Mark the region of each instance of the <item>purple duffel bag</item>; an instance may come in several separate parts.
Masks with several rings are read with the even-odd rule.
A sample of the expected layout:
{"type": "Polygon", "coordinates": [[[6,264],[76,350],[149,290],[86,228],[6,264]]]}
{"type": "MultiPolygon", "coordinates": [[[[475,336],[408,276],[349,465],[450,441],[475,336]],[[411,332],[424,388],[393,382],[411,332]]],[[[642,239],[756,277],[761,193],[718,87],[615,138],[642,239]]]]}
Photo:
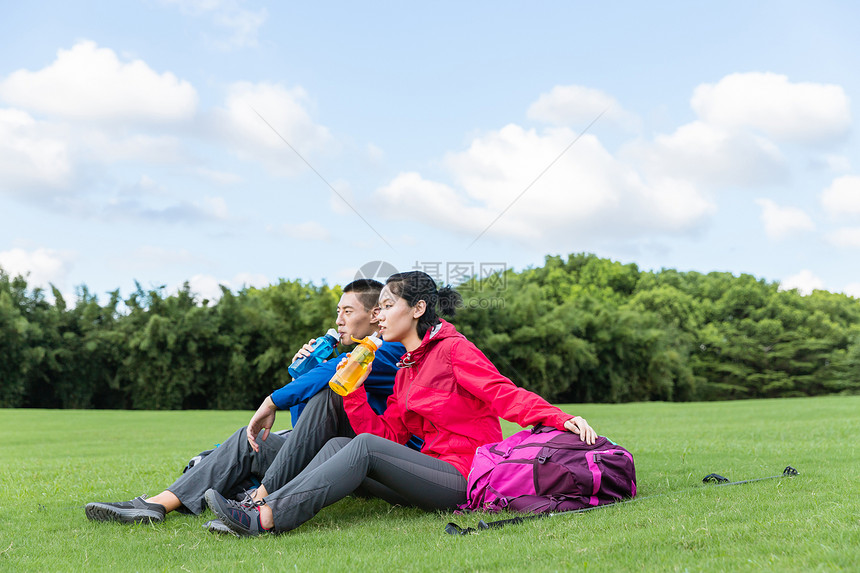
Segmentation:
{"type": "Polygon", "coordinates": [[[538,426],[529,430],[523,430],[500,442],[478,447],[467,481],[467,500],[460,509],[492,511],[502,510],[535,513],[576,510],[615,502],[636,496],[636,482],[634,462],[630,452],[605,437],[598,437],[592,446],[585,444],[578,435],[548,427],[538,426]]]}

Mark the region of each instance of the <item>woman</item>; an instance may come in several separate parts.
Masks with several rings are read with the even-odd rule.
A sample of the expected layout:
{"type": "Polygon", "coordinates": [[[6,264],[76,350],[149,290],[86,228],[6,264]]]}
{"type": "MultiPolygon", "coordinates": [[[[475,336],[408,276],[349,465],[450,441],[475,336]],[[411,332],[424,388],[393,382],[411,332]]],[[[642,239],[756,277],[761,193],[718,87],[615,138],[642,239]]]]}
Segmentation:
{"type": "Polygon", "coordinates": [[[212,489],[206,492],[207,503],[230,529],[241,535],[288,531],[304,523],[324,507],[354,492],[380,497],[393,504],[412,505],[431,510],[452,510],[465,501],[467,476],[476,447],[503,439],[498,417],[526,426],[539,423],[573,432],[592,445],[597,435],[583,418],[568,415],[536,395],[517,386],[500,374],[488,359],[450,324],[437,316],[437,309],[451,316],[461,297],[449,287],[438,290],[430,275],[417,271],[391,275],[380,295],[379,332],[387,342],[401,342],[406,348],[385,413],[379,416],[369,407],[363,386],[344,397],[344,406],[357,438],[335,438],[329,441],[312,461],[296,478],[252,506],[226,499],[212,489]],[[403,445],[413,434],[425,440],[420,453],[403,445]]]}

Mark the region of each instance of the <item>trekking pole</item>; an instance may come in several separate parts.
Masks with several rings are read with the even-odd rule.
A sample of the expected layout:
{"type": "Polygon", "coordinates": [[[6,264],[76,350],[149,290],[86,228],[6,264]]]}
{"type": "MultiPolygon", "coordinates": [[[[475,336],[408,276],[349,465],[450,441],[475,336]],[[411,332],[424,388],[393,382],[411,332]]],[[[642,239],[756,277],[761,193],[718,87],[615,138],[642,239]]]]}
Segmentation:
{"type": "Polygon", "coordinates": [[[499,520],[488,523],[481,519],[477,525],[477,529],[471,528],[463,529],[453,522],[449,522],[445,528],[445,532],[452,535],[468,535],[481,530],[500,528],[509,525],[519,524],[527,520],[534,520],[557,516],[577,513],[581,513],[613,505],[628,503],[645,499],[657,496],[649,496],[641,498],[633,498],[609,504],[590,507],[554,513],[551,512],[527,515],[503,520],[499,520]]]}
{"type": "MultiPolygon", "coordinates": [[[[582,513],[593,510],[663,496],[673,492],[667,492],[644,497],[632,498],[617,502],[574,510],[552,513],[541,513],[490,522],[480,520],[477,525],[477,529],[473,528],[464,529],[455,523],[449,522],[445,527],[445,533],[452,535],[471,535],[483,530],[499,528],[509,525],[514,525],[522,523],[527,520],[533,520],[571,514],[582,513]]],[[[799,475],[799,471],[791,466],[787,466],[782,474],[732,482],[727,478],[715,473],[709,474],[702,479],[704,484],[714,483],[718,486],[738,485],[776,478],[789,477],[799,475]]]]}
{"type": "Polygon", "coordinates": [[[791,466],[787,466],[782,474],[770,476],[739,481],[731,482],[726,478],[718,474],[709,474],[702,479],[703,483],[712,483],[716,482],[716,486],[721,486],[736,485],[760,481],[777,478],[795,476],[799,474],[797,470],[791,466]]]}

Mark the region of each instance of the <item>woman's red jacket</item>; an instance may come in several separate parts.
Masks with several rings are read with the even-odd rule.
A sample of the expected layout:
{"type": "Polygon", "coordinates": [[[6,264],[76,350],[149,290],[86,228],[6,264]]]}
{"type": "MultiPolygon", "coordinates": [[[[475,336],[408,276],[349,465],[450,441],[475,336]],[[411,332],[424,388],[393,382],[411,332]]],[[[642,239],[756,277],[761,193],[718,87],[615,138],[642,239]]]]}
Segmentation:
{"type": "Polygon", "coordinates": [[[451,463],[466,477],[478,446],[503,440],[499,417],[524,427],[540,423],[563,430],[565,421],[572,417],[535,394],[517,386],[501,374],[479,349],[455,329],[453,325],[443,320],[441,324],[429,330],[418,348],[404,355],[384,415],[377,415],[368,405],[363,386],[344,397],[344,406],[355,433],[372,433],[403,444],[414,434],[424,440],[423,453],[451,463]]]}

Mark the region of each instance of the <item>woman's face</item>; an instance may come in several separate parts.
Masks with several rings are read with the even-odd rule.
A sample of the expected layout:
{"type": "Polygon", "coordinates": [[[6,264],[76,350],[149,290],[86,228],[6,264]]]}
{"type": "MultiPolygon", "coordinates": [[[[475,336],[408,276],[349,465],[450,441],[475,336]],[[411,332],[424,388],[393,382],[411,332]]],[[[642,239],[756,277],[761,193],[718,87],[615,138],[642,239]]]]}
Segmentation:
{"type": "Polygon", "coordinates": [[[415,307],[410,307],[404,299],[394,295],[386,285],[380,293],[379,304],[380,310],[378,315],[379,323],[379,333],[385,341],[402,342],[410,338],[417,338],[417,326],[418,318],[423,312],[423,300],[415,307]]]}

